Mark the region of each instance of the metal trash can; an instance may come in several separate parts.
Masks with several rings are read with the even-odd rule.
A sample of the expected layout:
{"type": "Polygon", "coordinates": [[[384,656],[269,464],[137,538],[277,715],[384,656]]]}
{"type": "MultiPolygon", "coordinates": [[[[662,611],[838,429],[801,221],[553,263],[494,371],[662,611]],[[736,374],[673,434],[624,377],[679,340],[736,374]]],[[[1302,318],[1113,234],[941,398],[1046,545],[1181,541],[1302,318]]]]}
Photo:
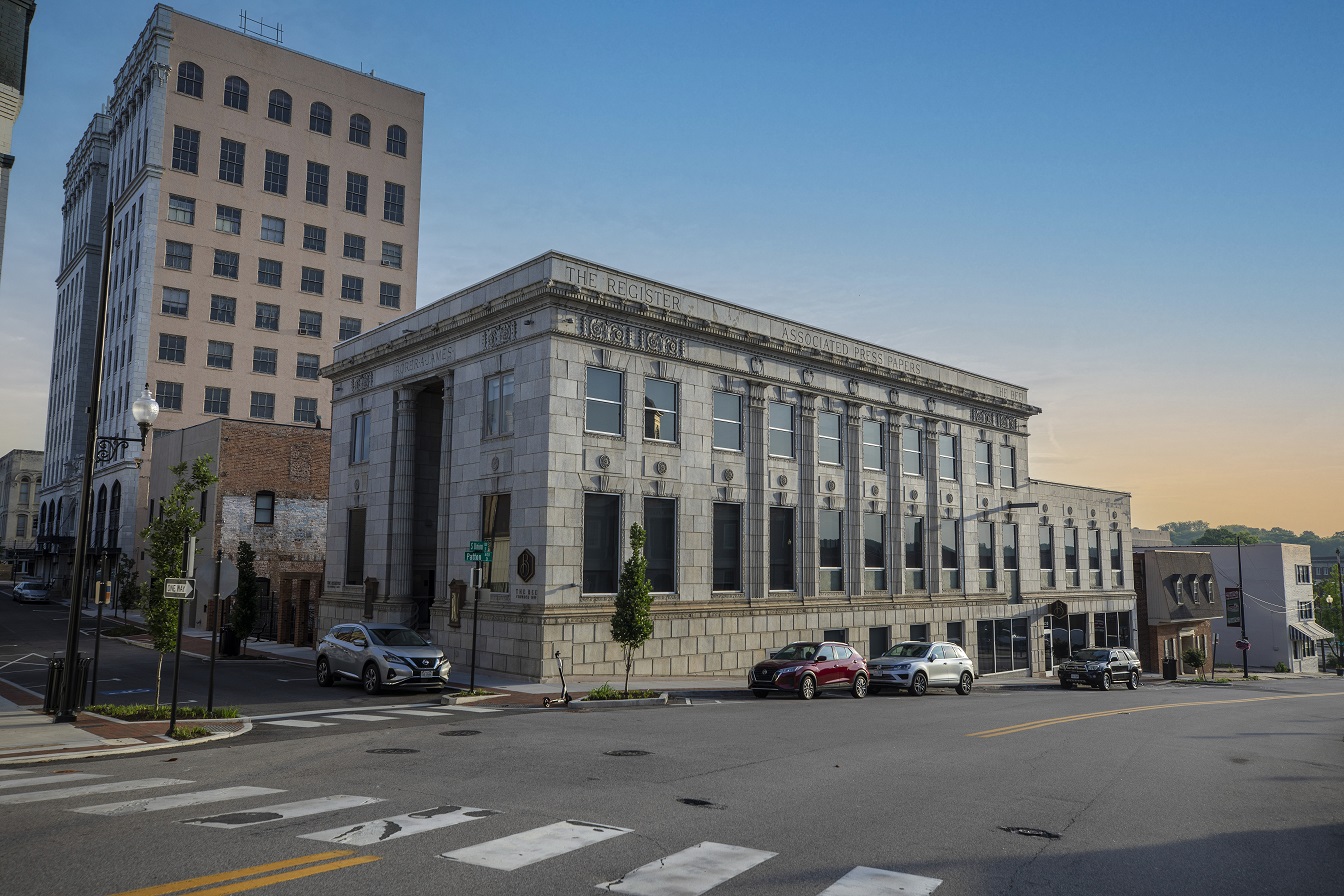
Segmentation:
{"type": "Polygon", "coordinates": [[[1177,658],[1173,657],[1164,657],[1162,661],[1162,678],[1165,680],[1177,680],[1179,668],[1177,658]]]}
{"type": "MultiPolygon", "coordinates": [[[[47,684],[44,695],[43,708],[44,713],[51,714],[56,713],[61,703],[66,682],[65,675],[65,657],[51,657],[48,664],[47,684]]],[[[85,697],[92,658],[80,652],[76,659],[77,665],[75,679],[75,697],[72,708],[76,711],[84,710],[86,704],[85,697]]]]}

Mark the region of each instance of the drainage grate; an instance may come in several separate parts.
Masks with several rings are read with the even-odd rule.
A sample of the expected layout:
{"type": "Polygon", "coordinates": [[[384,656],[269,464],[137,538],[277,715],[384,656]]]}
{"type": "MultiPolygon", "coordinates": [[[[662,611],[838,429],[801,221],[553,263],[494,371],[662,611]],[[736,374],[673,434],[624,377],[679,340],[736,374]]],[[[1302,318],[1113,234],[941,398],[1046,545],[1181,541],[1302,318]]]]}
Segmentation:
{"type": "Polygon", "coordinates": [[[615,750],[605,751],[603,755],[617,757],[634,757],[651,755],[649,751],[634,749],[625,749],[623,750],[615,750]]]}
{"type": "Polygon", "coordinates": [[[1053,840],[1061,839],[1061,835],[1040,829],[1021,827],[1010,827],[1000,826],[1000,830],[1025,836],[1038,837],[1053,840]]]}
{"type": "Polygon", "coordinates": [[[479,734],[481,731],[466,729],[450,729],[438,733],[442,736],[470,736],[479,734]]]}
{"type": "Polygon", "coordinates": [[[406,748],[380,748],[367,750],[366,753],[373,754],[390,754],[394,755],[411,754],[420,752],[419,750],[406,748]]]}

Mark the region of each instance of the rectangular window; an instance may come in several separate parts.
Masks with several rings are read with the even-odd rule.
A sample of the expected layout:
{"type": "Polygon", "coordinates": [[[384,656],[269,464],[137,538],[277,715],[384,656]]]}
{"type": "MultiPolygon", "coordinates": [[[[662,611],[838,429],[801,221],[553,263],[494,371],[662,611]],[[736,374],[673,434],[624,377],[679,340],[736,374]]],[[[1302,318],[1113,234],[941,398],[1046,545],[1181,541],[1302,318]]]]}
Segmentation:
{"type": "Polygon", "coordinates": [[[1310,565],[1295,565],[1296,584],[1311,584],[1311,570],[1310,565]]]}
{"type": "Polygon", "coordinates": [[[652,591],[658,593],[673,593],[676,589],[676,502],[672,499],[644,497],[644,524],[647,536],[645,553],[648,565],[647,575],[652,591]]]}
{"type": "Polygon", "coordinates": [[[938,439],[938,473],[940,479],[953,480],[958,479],[957,437],[949,434],[939,434],[938,439]]]}
{"type": "Polygon", "coordinates": [[[299,318],[298,335],[305,336],[320,337],[322,330],[322,312],[301,309],[299,313],[299,318]]]}
{"type": "Polygon", "coordinates": [[[363,278],[350,275],[342,275],[341,298],[358,302],[362,302],[363,278]]]}
{"type": "Polygon", "coordinates": [[[172,169],[194,174],[198,174],[198,165],[200,132],[175,125],[174,132],[172,163],[172,169]]]}
{"type": "Polygon", "coordinates": [[[1093,613],[1094,627],[1094,646],[1101,647],[1133,647],[1130,621],[1131,617],[1128,612],[1093,613]]]}
{"type": "Polygon", "coordinates": [[[365,252],[366,242],[365,237],[356,234],[346,233],[344,236],[344,257],[361,261],[365,259],[365,252]]]}
{"type": "Polygon", "coordinates": [[[738,451],[742,450],[741,431],[742,427],[741,398],[737,394],[713,391],[713,431],[712,444],[714,448],[738,451]]]}
{"type": "Polygon", "coordinates": [[[215,226],[216,231],[240,236],[241,230],[241,217],[242,213],[240,209],[224,205],[217,205],[217,212],[215,226]]]}
{"type": "Polygon", "coordinates": [[[1015,488],[1017,484],[1015,448],[1002,444],[999,448],[999,483],[1001,487],[1015,488]]]}
{"type": "Polygon", "coordinates": [[[1003,523],[1003,536],[1002,553],[1004,570],[1016,572],[1019,568],[1018,541],[1018,523],[1003,523]]]}
{"type": "Polygon", "coordinates": [[[975,446],[975,476],[977,485],[992,485],[992,450],[993,446],[989,442],[976,441],[975,446]]]}
{"type": "Polygon", "coordinates": [[[1122,537],[1120,532],[1117,530],[1110,532],[1109,542],[1111,583],[1112,587],[1123,587],[1124,581],[1122,544],[1122,537]]]}
{"type": "Polygon", "coordinates": [[[296,367],[296,377],[302,379],[317,380],[319,375],[320,359],[318,355],[302,353],[298,353],[296,367]]]}
{"type": "Polygon", "coordinates": [[[186,336],[161,333],[159,339],[158,360],[176,363],[185,363],[186,336]]]}
{"type": "Polygon", "coordinates": [[[383,241],[382,246],[381,263],[383,266],[398,269],[402,268],[403,245],[383,241]]]}
{"type": "Polygon", "coordinates": [[[771,401],[768,405],[768,452],[771,456],[791,458],[795,456],[795,434],[793,405],[771,401]]]}
{"type": "Polygon", "coordinates": [[[257,282],[261,285],[280,287],[282,283],[282,261],[262,258],[258,262],[258,273],[257,282]]]}
{"type": "Polygon", "coordinates": [[[210,321],[233,325],[236,321],[236,298],[218,295],[211,295],[210,321]]]}
{"type": "Polygon", "coordinates": [[[819,570],[818,591],[836,592],[844,590],[842,511],[818,510],[817,515],[819,570]]]}
{"type": "Polygon", "coordinates": [[[620,541],[620,498],[616,495],[584,493],[584,506],[582,592],[589,594],[614,594],[617,590],[620,541]]]}
{"type": "Polygon", "coordinates": [[[288,155],[267,150],[266,156],[263,187],[264,191],[282,196],[287,194],[288,167],[289,159],[288,155]]]}
{"type": "Polygon", "coordinates": [[[369,461],[370,436],[369,413],[366,411],[352,415],[351,422],[351,443],[350,464],[363,463],[369,461]]]}
{"type": "Polygon", "coordinates": [[[216,249],[214,253],[213,275],[234,280],[238,280],[239,253],[216,249]]]}
{"type": "Polygon", "coordinates": [[[1041,588],[1056,588],[1055,572],[1053,527],[1045,525],[1038,526],[1039,559],[1041,574],[1041,588]]]}
{"type": "Polygon", "coordinates": [[[324,206],[328,205],[329,173],[329,166],[311,161],[307,162],[307,171],[305,197],[306,201],[324,206]]]}
{"type": "Polygon", "coordinates": [[[1102,583],[1101,562],[1101,531],[1096,529],[1089,529],[1087,533],[1088,562],[1090,587],[1100,588],[1102,583]]]}
{"type": "Polygon", "coordinates": [[[361,333],[362,323],[360,319],[343,316],[339,319],[338,339],[342,341],[353,338],[361,333]]]}
{"type": "Polygon", "coordinates": [[[489,544],[493,559],[483,568],[483,586],[493,593],[507,593],[509,589],[508,576],[509,570],[511,511],[511,496],[507,493],[482,495],[482,517],[481,538],[489,544]]]}
{"type": "Polygon", "coordinates": [[[379,298],[380,306],[391,308],[400,308],[400,302],[401,290],[400,285],[384,282],[380,283],[380,294],[379,298]]]}
{"type": "Polygon", "coordinates": [[[1007,672],[1029,669],[1030,665],[1029,634],[1029,620],[1024,616],[1008,619],[986,620],[977,621],[977,654],[976,667],[978,673],[1007,672]]]}
{"type": "Polygon", "coordinates": [[[817,460],[821,463],[840,465],[842,462],[842,416],[836,413],[820,412],[817,415],[817,460]]]}
{"type": "Polygon", "coordinates": [[[1064,543],[1066,582],[1067,587],[1080,587],[1080,580],[1078,544],[1078,530],[1074,527],[1065,527],[1064,532],[1064,543]]]}
{"type": "Polygon", "coordinates": [[[231,390],[227,388],[206,386],[205,391],[205,396],[203,408],[203,414],[229,415],[229,411],[231,390]]]}
{"type": "Polygon", "coordinates": [[[164,287],[162,291],[162,299],[161,312],[166,315],[187,317],[189,308],[189,291],[175,288],[164,287]]]}
{"type": "Polygon", "coordinates": [[[795,590],[796,553],[795,548],[795,512],[793,507],[773,507],[769,507],[770,568],[770,590],[791,591],[795,590]]]}
{"type": "Polygon", "coordinates": [[[270,375],[275,375],[277,371],[277,365],[278,353],[276,349],[264,347],[254,347],[253,368],[254,373],[270,375]]]}
{"type": "Polygon", "coordinates": [[[926,642],[930,641],[930,627],[928,623],[922,624],[912,624],[910,628],[910,641],[926,642]]]}
{"type": "Polygon", "coordinates": [[[170,194],[167,220],[188,225],[194,225],[196,203],[195,199],[170,194]]]}
{"type": "Polygon", "coordinates": [[[220,369],[232,369],[233,353],[233,343],[209,340],[207,354],[207,366],[220,369]]]}
{"type": "Polygon", "coordinates": [[[978,524],[978,562],[980,573],[980,590],[992,590],[997,587],[995,562],[994,523],[982,520],[978,524]]]}
{"type": "Polygon", "coordinates": [[[347,528],[345,542],[345,585],[364,585],[365,533],[367,508],[352,508],[347,511],[347,528]]]}
{"type": "Polygon", "coordinates": [[[960,529],[958,520],[940,520],[940,565],[942,577],[942,587],[949,590],[960,588],[960,529]]]}
{"type": "Polygon", "coordinates": [[[326,228],[314,225],[304,224],[304,231],[303,248],[308,250],[325,253],[326,239],[326,228]]]}
{"type": "Polygon", "coordinates": [[[308,267],[302,267],[301,272],[301,291],[307,293],[319,295],[323,294],[324,288],[324,270],[308,267]]]}
{"type": "Polygon", "coordinates": [[[244,181],[245,151],[245,144],[225,138],[221,138],[221,144],[219,168],[219,180],[227,182],[242,185],[244,181]]]}
{"type": "Polygon", "coordinates": [[[678,436],[677,423],[677,385],[672,382],[646,377],[645,382],[646,391],[645,404],[644,438],[652,440],[675,442],[678,436]]]}
{"type": "Polygon", "coordinates": [[[285,231],[286,223],[284,219],[262,214],[260,238],[264,241],[283,244],[285,240],[285,231]]]}
{"type": "Polygon", "coordinates": [[[510,372],[487,378],[486,384],[486,397],[485,404],[487,437],[513,433],[514,374],[510,372]]]}
{"type": "Polygon", "coordinates": [[[947,631],[946,640],[951,643],[964,647],[964,622],[958,621],[948,621],[946,631],[947,631]]]}
{"type": "Polygon", "coordinates": [[[251,392],[250,413],[251,418],[270,420],[274,420],[275,398],[274,393],[251,392]]]}
{"type": "Polygon", "coordinates": [[[880,470],[884,469],[883,431],[881,420],[864,420],[861,425],[862,451],[862,464],[865,469],[880,470]]]}
{"type": "Polygon", "coordinates": [[[712,591],[741,591],[741,504],[714,503],[712,521],[712,591]]]}
{"type": "Polygon", "coordinates": [[[862,519],[864,542],[864,591],[883,591],[887,590],[885,536],[885,514],[864,513],[862,519]]]}
{"type": "Polygon", "coordinates": [[[172,269],[187,271],[191,271],[193,245],[169,240],[166,242],[165,267],[172,269]]]}
{"type": "Polygon", "coordinates": [[[182,411],[183,384],[174,382],[156,381],[155,398],[161,409],[165,410],[182,411]]]}
{"type": "Polygon", "coordinates": [[[294,404],[293,422],[313,424],[317,419],[317,398],[295,397],[294,404]]]}
{"type": "Polygon", "coordinates": [[[384,220],[395,223],[404,223],[405,186],[385,181],[384,220]]]}
{"type": "Polygon", "coordinates": [[[599,432],[620,435],[622,431],[623,403],[621,373],[591,366],[587,368],[585,430],[591,432],[599,432]]]}
{"type": "Polygon", "coordinates": [[[260,329],[278,331],[280,318],[280,306],[259,301],[256,305],[255,328],[260,329]]]}
{"type": "Polygon", "coordinates": [[[916,428],[903,428],[902,433],[902,472],[907,475],[924,475],[924,447],[923,430],[916,428]]]}
{"type": "Polygon", "coordinates": [[[925,577],[925,555],[923,518],[914,516],[905,517],[904,548],[905,584],[906,590],[922,590],[926,588],[925,577]]]}
{"type": "Polygon", "coordinates": [[[347,211],[362,215],[366,214],[367,206],[368,179],[366,175],[348,172],[347,177],[346,200],[345,207],[347,211]]]}

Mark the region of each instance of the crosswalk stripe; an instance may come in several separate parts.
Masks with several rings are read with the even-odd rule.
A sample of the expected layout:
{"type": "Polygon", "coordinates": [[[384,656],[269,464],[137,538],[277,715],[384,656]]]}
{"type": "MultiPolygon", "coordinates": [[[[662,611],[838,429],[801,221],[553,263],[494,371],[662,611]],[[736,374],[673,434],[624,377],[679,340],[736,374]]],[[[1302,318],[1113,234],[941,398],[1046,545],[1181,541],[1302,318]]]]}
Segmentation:
{"type": "Polygon", "coordinates": [[[777,853],[706,841],[697,845],[649,863],[626,874],[623,878],[596,885],[601,889],[638,896],[699,896],[716,886],[774,857],[777,853]]]}
{"type": "Polygon", "coordinates": [[[269,806],[238,812],[185,820],[181,823],[218,828],[234,829],[273,821],[301,817],[382,802],[381,798],[347,795],[333,795],[325,797],[269,806]]]}
{"type": "Polygon", "coordinates": [[[0,805],[10,805],[44,801],[94,794],[119,792],[165,786],[194,783],[187,780],[167,778],[142,779],[81,786],[42,791],[15,793],[0,795],[0,805]]]}
{"type": "Polygon", "coordinates": [[[322,718],[361,721],[386,721],[395,720],[394,716],[351,713],[341,714],[326,716],[322,718]]]}
{"type": "Polygon", "coordinates": [[[500,708],[456,705],[451,705],[443,707],[444,711],[474,713],[490,713],[499,712],[500,708]]]}
{"type": "Polygon", "coordinates": [[[71,774],[47,775],[36,776],[14,780],[0,781],[0,789],[9,789],[34,786],[41,786],[46,784],[80,780],[87,780],[107,777],[107,775],[87,773],[69,773],[71,774]]]}
{"type": "Polygon", "coordinates": [[[371,845],[402,837],[451,826],[499,814],[498,811],[458,806],[442,806],[416,812],[318,832],[300,836],[303,838],[346,845],[363,846],[371,845]]]}
{"type": "Polygon", "coordinates": [[[285,792],[281,789],[251,786],[235,786],[210,790],[141,799],[79,808],[72,811],[88,814],[107,816],[116,816],[171,809],[256,796],[262,796],[285,792]]]}
{"type": "Polygon", "coordinates": [[[27,774],[31,774],[26,770],[0,770],[0,777],[7,777],[27,774]]]}
{"type": "Polygon", "coordinates": [[[281,719],[264,721],[262,724],[278,726],[302,728],[314,728],[318,727],[331,726],[335,724],[331,722],[324,722],[301,719],[281,719]]]}
{"type": "Polygon", "coordinates": [[[573,851],[630,832],[629,829],[573,820],[567,820],[441,854],[440,858],[506,871],[510,871],[573,851]]]}
{"type": "Polygon", "coordinates": [[[904,896],[930,896],[941,884],[942,880],[862,866],[857,866],[817,896],[888,896],[895,893],[904,896]]]}
{"type": "Polygon", "coordinates": [[[414,709],[390,709],[385,712],[395,713],[399,715],[426,717],[442,717],[443,713],[439,711],[414,709]]]}

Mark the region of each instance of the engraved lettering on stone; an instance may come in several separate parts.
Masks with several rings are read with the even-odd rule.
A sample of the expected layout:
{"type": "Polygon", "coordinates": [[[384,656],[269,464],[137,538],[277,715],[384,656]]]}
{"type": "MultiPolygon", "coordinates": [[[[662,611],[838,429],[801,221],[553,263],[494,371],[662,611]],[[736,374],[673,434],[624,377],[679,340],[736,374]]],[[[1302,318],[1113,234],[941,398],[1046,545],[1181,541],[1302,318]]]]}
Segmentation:
{"type": "Polygon", "coordinates": [[[1016,430],[1018,426],[1018,418],[1015,416],[1002,414],[998,412],[971,408],[969,421],[973,424],[991,426],[996,428],[1016,430]]]}
{"type": "Polygon", "coordinates": [[[423,372],[443,365],[452,360],[452,349],[448,346],[441,346],[429,352],[396,363],[393,367],[393,376],[399,379],[412,374],[423,372]]]}

